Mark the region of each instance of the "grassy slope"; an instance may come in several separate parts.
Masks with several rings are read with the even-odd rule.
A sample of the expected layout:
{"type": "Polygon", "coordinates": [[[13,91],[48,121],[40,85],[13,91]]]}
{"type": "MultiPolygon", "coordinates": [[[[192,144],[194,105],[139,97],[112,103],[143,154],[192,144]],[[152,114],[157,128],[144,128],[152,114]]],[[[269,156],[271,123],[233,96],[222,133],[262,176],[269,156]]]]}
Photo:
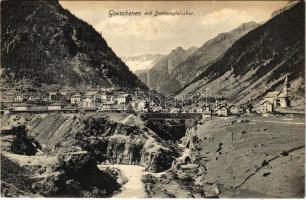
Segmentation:
{"type": "MultiPolygon", "coordinates": [[[[304,185],[304,125],[266,122],[235,123],[231,124],[234,119],[229,119],[222,120],[216,119],[201,126],[197,130],[198,135],[202,140],[199,146],[202,150],[199,152],[202,156],[201,164],[205,165],[207,169],[207,174],[200,177],[198,181],[202,182],[217,183],[224,186],[220,187],[222,193],[222,187],[226,188],[221,195],[225,197],[291,197],[295,197],[304,195],[303,189],[304,185]],[[293,150],[288,156],[279,156],[284,151],[293,150]],[[223,143],[222,148],[219,152],[216,152],[219,146],[219,143],[223,143]],[[268,165],[261,167],[264,160],[269,161],[268,165]],[[270,175],[262,176],[269,171],[270,175]],[[244,135],[241,131],[245,131],[244,135]],[[232,140],[232,132],[234,140],[232,140]],[[301,148],[296,150],[293,148],[301,148]]],[[[303,122],[303,119],[295,119],[287,121],[282,118],[272,117],[268,118],[252,117],[248,117],[251,119],[268,121],[285,122],[303,122]]]]}

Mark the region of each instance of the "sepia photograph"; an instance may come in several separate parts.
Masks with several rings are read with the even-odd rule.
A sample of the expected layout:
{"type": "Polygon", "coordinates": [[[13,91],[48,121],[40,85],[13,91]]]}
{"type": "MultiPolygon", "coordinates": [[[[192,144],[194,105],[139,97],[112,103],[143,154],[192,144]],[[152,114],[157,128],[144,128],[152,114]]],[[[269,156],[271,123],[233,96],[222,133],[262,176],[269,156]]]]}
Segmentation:
{"type": "Polygon", "coordinates": [[[102,0],[1,0],[0,122],[0,164],[1,198],[216,198],[300,198],[305,199],[305,0],[237,1],[190,0],[186,1],[134,0],[130,1],[102,0]]]}

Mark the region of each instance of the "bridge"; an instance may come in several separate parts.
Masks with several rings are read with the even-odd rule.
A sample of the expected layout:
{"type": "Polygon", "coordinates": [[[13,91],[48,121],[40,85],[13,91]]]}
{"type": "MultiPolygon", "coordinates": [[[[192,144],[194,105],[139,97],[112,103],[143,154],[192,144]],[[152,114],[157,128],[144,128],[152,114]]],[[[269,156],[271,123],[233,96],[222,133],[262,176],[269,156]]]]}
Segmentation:
{"type": "Polygon", "coordinates": [[[141,117],[144,119],[156,120],[173,119],[185,120],[192,119],[201,120],[203,115],[203,113],[146,113],[141,115],[141,117]]]}

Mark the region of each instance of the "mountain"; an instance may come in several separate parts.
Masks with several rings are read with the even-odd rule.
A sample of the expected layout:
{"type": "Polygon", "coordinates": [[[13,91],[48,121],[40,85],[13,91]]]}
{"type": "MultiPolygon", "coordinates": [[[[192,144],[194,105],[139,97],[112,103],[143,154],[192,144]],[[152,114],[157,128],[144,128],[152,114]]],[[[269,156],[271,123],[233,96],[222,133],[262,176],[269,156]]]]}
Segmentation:
{"type": "Polygon", "coordinates": [[[108,87],[123,87],[127,86],[131,88],[139,87],[146,88],[141,82],[115,54],[101,35],[90,25],[76,17],[67,10],[63,9],[57,0],[47,1],[48,0],[26,1],[5,0],[7,1],[1,1],[1,40],[2,38],[1,49],[2,54],[1,61],[1,80],[2,87],[12,88],[13,87],[39,87],[43,84],[55,84],[63,86],[78,87],[82,85],[86,85],[108,87]]]}
{"type": "Polygon", "coordinates": [[[185,94],[189,95],[197,93],[202,89],[209,88],[208,95],[213,96],[222,96],[228,99],[231,103],[243,104],[249,100],[258,101],[269,91],[273,91],[282,87],[285,77],[288,76],[291,84],[291,90],[290,94],[295,103],[299,100],[303,105],[304,93],[305,49],[305,14],[304,12],[305,6],[304,2],[301,2],[270,19],[270,20],[243,36],[230,47],[223,56],[214,63],[203,69],[202,73],[178,93],[177,97],[180,98],[185,94]]]}
{"type": "MultiPolygon", "coordinates": [[[[213,63],[229,49],[234,43],[236,41],[244,35],[258,26],[259,24],[252,22],[247,22],[249,23],[244,23],[238,27],[229,32],[219,34],[215,37],[211,39],[206,42],[190,56],[183,62],[181,63],[174,69],[172,77],[178,81],[182,87],[184,86],[194,79],[198,75],[206,68],[213,63]]],[[[175,92],[174,90],[170,92],[175,92]]]]}
{"type": "Polygon", "coordinates": [[[160,54],[149,54],[149,53],[147,54],[140,55],[134,56],[125,56],[121,57],[121,58],[126,64],[129,68],[135,72],[135,74],[143,72],[152,68],[164,55],[160,54]]]}
{"type": "Polygon", "coordinates": [[[144,83],[146,83],[149,88],[156,90],[166,95],[169,88],[176,87],[176,85],[175,81],[171,83],[168,82],[171,78],[171,74],[177,65],[183,61],[194,52],[195,52],[197,48],[196,47],[192,47],[186,50],[185,50],[181,47],[177,47],[176,49],[172,50],[169,54],[165,56],[154,65],[148,72],[144,73],[143,73],[139,76],[144,83]]]}
{"type": "MultiPolygon", "coordinates": [[[[241,37],[251,30],[255,28],[259,25],[254,22],[249,22],[241,25],[233,30],[229,32],[219,34],[215,37],[205,42],[199,49],[193,48],[187,52],[190,52],[184,56],[178,56],[180,57],[175,64],[171,63],[170,69],[166,74],[167,69],[162,73],[152,73],[153,70],[146,75],[142,74],[139,76],[143,82],[147,83],[148,86],[166,95],[169,94],[173,94],[178,91],[191,81],[198,75],[207,67],[213,63],[226,52],[227,49],[236,41],[241,37]],[[155,80],[156,75],[163,76],[159,78],[165,81],[159,83],[155,83],[147,82],[149,76],[151,80],[155,80]]],[[[166,67],[165,63],[157,64],[152,68],[161,70],[161,66],[166,67]]],[[[173,55],[169,55],[170,57],[173,55]]]]}

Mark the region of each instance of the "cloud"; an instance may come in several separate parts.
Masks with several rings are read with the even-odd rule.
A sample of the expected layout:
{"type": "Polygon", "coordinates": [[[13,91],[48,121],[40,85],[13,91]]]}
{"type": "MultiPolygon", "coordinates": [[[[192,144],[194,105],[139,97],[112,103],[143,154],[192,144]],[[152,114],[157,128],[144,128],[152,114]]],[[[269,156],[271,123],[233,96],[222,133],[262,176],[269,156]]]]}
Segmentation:
{"type": "Polygon", "coordinates": [[[205,26],[215,26],[224,25],[234,27],[246,22],[253,20],[255,18],[249,15],[244,11],[240,11],[232,9],[227,8],[223,8],[223,9],[215,11],[212,12],[204,16],[201,21],[201,24],[205,26]]]}

